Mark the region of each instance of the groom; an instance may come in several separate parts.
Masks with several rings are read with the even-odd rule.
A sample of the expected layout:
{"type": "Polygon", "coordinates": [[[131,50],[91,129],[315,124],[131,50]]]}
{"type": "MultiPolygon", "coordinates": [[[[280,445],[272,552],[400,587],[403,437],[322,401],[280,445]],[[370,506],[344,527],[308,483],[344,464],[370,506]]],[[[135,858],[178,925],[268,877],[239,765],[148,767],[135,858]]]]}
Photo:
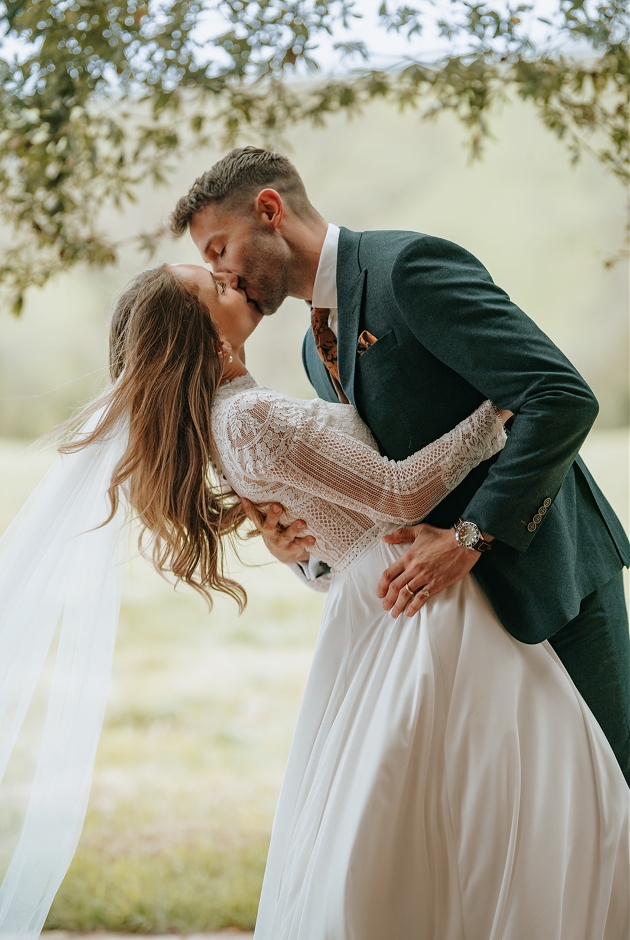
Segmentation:
{"type": "MultiPolygon", "coordinates": [[[[506,447],[498,456],[475,469],[421,524],[396,533],[388,540],[413,543],[374,588],[392,614],[417,610],[428,598],[473,571],[506,629],[521,642],[536,643],[548,638],[607,736],[630,783],[630,645],[621,569],[630,564],[630,544],[617,518],[577,453],[597,414],[598,404],[586,383],[558,349],[493,281],[481,263],[457,244],[413,232],[383,231],[357,233],[328,224],[312,206],[297,171],[285,157],[253,147],[232,151],[196,181],[172,214],[171,230],[179,236],[188,229],[201,255],[216,273],[235,273],[248,297],[264,314],[272,314],[289,295],[305,299],[312,306],[311,324],[304,341],[302,362],[320,398],[350,402],[369,426],[384,454],[399,461],[448,431],[486,398],[515,413],[506,447]]],[[[314,540],[300,537],[300,522],[283,529],[278,523],[281,507],[270,507],[263,533],[269,549],[282,561],[300,563],[308,578],[317,579],[322,567],[307,553],[314,540]]]]}

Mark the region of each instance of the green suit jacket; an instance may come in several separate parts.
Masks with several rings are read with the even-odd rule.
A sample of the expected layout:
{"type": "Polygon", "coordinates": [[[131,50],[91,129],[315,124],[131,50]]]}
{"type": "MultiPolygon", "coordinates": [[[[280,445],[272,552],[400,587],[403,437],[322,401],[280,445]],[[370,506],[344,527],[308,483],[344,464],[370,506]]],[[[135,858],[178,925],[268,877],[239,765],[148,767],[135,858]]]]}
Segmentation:
{"type": "MultiPolygon", "coordinates": [[[[457,244],[419,233],[390,231],[356,233],[341,228],[337,268],[338,300],[338,361],[341,385],[389,459],[401,460],[448,431],[486,399],[515,412],[504,451],[475,470],[424,520],[432,525],[449,528],[461,515],[496,537],[492,550],[481,557],[473,570],[504,626],[519,640],[533,644],[547,638],[576,616],[582,599],[630,563],[630,544],[617,517],[577,453],[598,412],[597,401],[585,381],[550,339],[497,287],[482,264],[457,244]],[[359,333],[367,328],[378,341],[359,356],[356,349],[359,333]]],[[[303,359],[309,379],[321,398],[338,400],[309,330],[304,340],[303,359]]]]}

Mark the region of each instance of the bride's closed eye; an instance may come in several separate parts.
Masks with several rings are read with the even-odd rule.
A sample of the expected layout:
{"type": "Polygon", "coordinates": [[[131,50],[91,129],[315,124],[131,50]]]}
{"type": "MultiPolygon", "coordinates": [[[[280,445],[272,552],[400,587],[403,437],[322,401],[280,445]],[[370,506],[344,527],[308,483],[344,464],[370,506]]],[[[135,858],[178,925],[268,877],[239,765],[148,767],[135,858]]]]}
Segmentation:
{"type": "Polygon", "coordinates": [[[225,294],[226,290],[227,290],[227,286],[226,282],[221,280],[215,276],[211,271],[210,274],[212,279],[219,294],[225,294]]]}

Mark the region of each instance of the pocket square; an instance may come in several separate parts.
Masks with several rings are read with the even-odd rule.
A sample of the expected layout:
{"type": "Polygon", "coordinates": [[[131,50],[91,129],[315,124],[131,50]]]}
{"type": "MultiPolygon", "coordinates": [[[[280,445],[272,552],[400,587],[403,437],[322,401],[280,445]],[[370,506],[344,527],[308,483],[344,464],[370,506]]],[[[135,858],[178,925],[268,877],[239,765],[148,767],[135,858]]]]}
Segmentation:
{"type": "Polygon", "coordinates": [[[357,354],[359,356],[377,342],[377,338],[367,330],[363,330],[358,338],[357,345],[357,354]]]}

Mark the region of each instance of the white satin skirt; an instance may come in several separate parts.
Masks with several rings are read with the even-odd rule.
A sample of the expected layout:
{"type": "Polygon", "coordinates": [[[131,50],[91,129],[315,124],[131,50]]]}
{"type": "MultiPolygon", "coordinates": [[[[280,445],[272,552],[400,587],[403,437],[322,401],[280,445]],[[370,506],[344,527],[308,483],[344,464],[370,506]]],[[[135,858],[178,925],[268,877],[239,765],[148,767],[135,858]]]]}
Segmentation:
{"type": "Polygon", "coordinates": [[[353,569],[333,579],[303,700],[276,813],[254,940],[629,940],[629,791],[607,740],[549,644],[523,645],[506,633],[471,575],[430,600],[415,617],[392,619],[374,593],[382,572],[404,548],[379,543],[353,569]]]}

